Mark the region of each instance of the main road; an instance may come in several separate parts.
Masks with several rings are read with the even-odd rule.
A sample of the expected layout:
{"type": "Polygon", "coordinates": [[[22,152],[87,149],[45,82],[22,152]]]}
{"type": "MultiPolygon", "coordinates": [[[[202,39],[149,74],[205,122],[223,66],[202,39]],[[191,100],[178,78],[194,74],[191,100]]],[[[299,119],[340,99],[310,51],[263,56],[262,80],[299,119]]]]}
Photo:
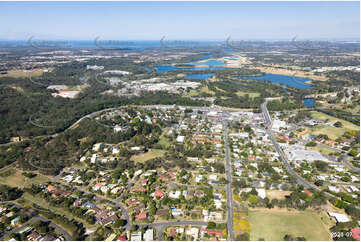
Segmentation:
{"type": "Polygon", "coordinates": [[[230,155],[228,139],[228,129],[227,125],[228,125],[226,120],[224,120],[224,142],[225,150],[226,166],[226,170],[227,180],[228,182],[226,186],[227,198],[227,224],[229,239],[234,242],[233,223],[233,201],[232,182],[231,168],[230,159],[230,155]]]}
{"type": "MultiPolygon", "coordinates": [[[[261,106],[262,112],[264,116],[266,124],[266,131],[274,146],[289,174],[295,178],[297,183],[300,185],[304,186],[306,188],[312,188],[320,193],[322,190],[317,187],[303,178],[294,171],[288,162],[283,152],[273,136],[273,133],[271,129],[272,127],[272,120],[270,116],[267,108],[267,104],[268,100],[266,98],[266,100],[261,106]]],[[[331,194],[327,192],[323,191],[324,193],[331,197],[338,198],[338,197],[331,194]]]]}

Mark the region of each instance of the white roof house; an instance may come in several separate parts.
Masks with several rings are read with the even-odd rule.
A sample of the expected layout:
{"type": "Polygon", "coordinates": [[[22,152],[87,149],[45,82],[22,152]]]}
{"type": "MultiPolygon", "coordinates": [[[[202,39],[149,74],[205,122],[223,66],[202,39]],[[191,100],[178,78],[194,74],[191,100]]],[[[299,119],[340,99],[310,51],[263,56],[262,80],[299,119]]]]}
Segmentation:
{"type": "Polygon", "coordinates": [[[176,140],[178,143],[183,143],[185,139],[185,136],[178,136],[176,140]]]}
{"type": "Polygon", "coordinates": [[[256,190],[258,194],[258,196],[262,198],[262,199],[266,198],[266,193],[265,189],[261,189],[257,188],[256,190]]]}
{"type": "Polygon", "coordinates": [[[101,144],[102,143],[96,143],[98,144],[94,144],[93,149],[92,147],[93,151],[99,151],[101,144]]]}
{"type": "Polygon", "coordinates": [[[184,214],[183,210],[182,209],[178,209],[172,208],[171,211],[172,215],[175,216],[183,216],[184,214]]]}
{"type": "Polygon", "coordinates": [[[119,154],[120,150],[118,148],[114,147],[112,151],[112,154],[119,154]]]}
{"type": "Polygon", "coordinates": [[[330,216],[335,218],[337,222],[348,222],[350,221],[346,215],[344,214],[336,213],[332,212],[328,212],[329,216],[330,216]]]}
{"type": "Polygon", "coordinates": [[[152,241],[155,239],[153,238],[154,234],[153,229],[150,229],[146,230],[143,236],[143,240],[146,241],[152,241]]]}
{"type": "Polygon", "coordinates": [[[172,191],[169,193],[169,197],[174,199],[178,199],[180,196],[181,192],[179,191],[174,191],[176,192],[172,191]]]}
{"type": "Polygon", "coordinates": [[[95,163],[97,159],[97,154],[93,154],[91,158],[91,163],[95,163]]]}
{"type": "Polygon", "coordinates": [[[330,191],[338,193],[340,190],[340,189],[335,186],[328,186],[328,188],[330,191]]]}
{"type": "Polygon", "coordinates": [[[187,229],[186,231],[186,235],[193,237],[194,240],[197,240],[198,239],[199,229],[194,227],[190,228],[192,229],[187,229]]]}
{"type": "Polygon", "coordinates": [[[211,176],[210,174],[208,178],[211,180],[217,180],[217,175],[215,174],[211,174],[211,176]]]}
{"type": "Polygon", "coordinates": [[[272,167],[274,171],[276,171],[278,173],[282,173],[283,170],[281,168],[277,167],[272,167]]]}
{"type": "Polygon", "coordinates": [[[140,231],[137,233],[132,233],[131,236],[131,241],[141,241],[142,240],[141,236],[142,238],[142,232],[140,231]]]}

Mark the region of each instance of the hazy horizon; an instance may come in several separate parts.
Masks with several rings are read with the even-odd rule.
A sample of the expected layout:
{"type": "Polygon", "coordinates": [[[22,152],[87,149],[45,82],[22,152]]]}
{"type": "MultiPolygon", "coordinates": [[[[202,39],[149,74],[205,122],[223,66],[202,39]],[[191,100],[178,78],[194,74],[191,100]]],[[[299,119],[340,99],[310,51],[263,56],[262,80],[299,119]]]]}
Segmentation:
{"type": "Polygon", "coordinates": [[[39,40],[58,40],[89,41],[93,40],[98,36],[105,40],[131,40],[142,41],[159,40],[164,36],[169,40],[221,41],[231,36],[233,40],[290,40],[295,36],[300,40],[360,40],[360,2],[354,2],[0,2],[0,6],[3,11],[0,17],[1,28],[0,33],[0,40],[4,41],[27,40],[32,36],[39,40]]]}

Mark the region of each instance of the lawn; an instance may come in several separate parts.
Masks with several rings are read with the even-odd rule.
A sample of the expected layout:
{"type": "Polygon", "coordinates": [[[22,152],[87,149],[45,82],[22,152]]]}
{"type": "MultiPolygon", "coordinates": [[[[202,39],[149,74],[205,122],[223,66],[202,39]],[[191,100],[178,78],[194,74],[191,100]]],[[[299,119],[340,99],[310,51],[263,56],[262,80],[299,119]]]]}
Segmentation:
{"type": "Polygon", "coordinates": [[[15,168],[8,168],[10,169],[3,170],[0,174],[0,183],[3,184],[10,185],[8,186],[23,188],[25,184],[28,188],[32,183],[43,184],[51,180],[46,176],[39,174],[33,178],[27,178],[22,175],[22,171],[14,169],[15,168]]]}
{"type": "Polygon", "coordinates": [[[210,89],[206,86],[204,86],[200,89],[196,90],[191,90],[187,95],[188,97],[197,96],[195,95],[200,95],[201,93],[212,94],[212,95],[215,94],[214,91],[208,90],[210,89]]]}
{"type": "Polygon", "coordinates": [[[330,121],[328,122],[334,123],[338,121],[340,121],[343,125],[343,127],[342,128],[350,130],[359,130],[359,128],[357,125],[353,124],[350,122],[340,119],[336,118],[320,112],[314,111],[312,111],[311,114],[312,118],[324,121],[324,120],[328,119],[330,121]]]}
{"type": "Polygon", "coordinates": [[[247,93],[251,99],[252,98],[259,97],[260,95],[260,93],[256,92],[245,92],[240,91],[236,92],[237,95],[241,97],[245,96],[247,93]]]}
{"type": "Polygon", "coordinates": [[[334,140],[341,136],[347,131],[354,130],[358,131],[359,127],[347,121],[333,117],[323,113],[315,111],[312,111],[311,114],[312,118],[319,120],[324,121],[327,119],[333,124],[338,121],[340,121],[341,122],[343,126],[339,128],[333,127],[334,126],[322,125],[318,125],[315,127],[311,129],[311,133],[316,136],[320,134],[323,134],[328,135],[329,138],[334,140]]]}
{"type": "Polygon", "coordinates": [[[330,234],[326,227],[322,222],[320,217],[316,214],[311,212],[294,212],[265,210],[263,211],[249,211],[249,216],[248,218],[251,226],[250,239],[253,240],[258,240],[262,238],[269,241],[282,241],[285,235],[289,234],[295,237],[304,237],[308,240],[321,241],[330,241],[331,239],[330,234]]]}
{"type": "Polygon", "coordinates": [[[158,142],[158,144],[162,146],[163,149],[167,149],[170,145],[170,141],[166,138],[164,134],[160,136],[160,138],[158,142]]]}
{"type": "Polygon", "coordinates": [[[164,150],[156,149],[152,149],[152,150],[142,154],[137,155],[133,155],[130,159],[136,162],[144,162],[151,159],[158,157],[162,157],[166,151],[164,150]]]}
{"type": "MultiPolygon", "coordinates": [[[[55,213],[60,214],[65,216],[70,220],[74,219],[74,220],[82,222],[87,228],[92,228],[95,226],[90,224],[86,222],[86,220],[75,216],[68,211],[61,207],[54,206],[49,203],[44,199],[43,199],[37,195],[35,196],[25,192],[22,197],[29,205],[35,204],[43,209],[45,210],[43,211],[49,210],[55,213]]],[[[72,232],[67,230],[67,232],[71,233],[72,232]]]]}
{"type": "Polygon", "coordinates": [[[36,69],[38,70],[26,71],[26,72],[22,70],[9,70],[7,74],[4,74],[0,75],[2,77],[22,78],[27,78],[31,76],[41,76],[43,73],[44,72],[40,69],[36,69]]]}
{"type": "Polygon", "coordinates": [[[311,134],[315,136],[317,136],[321,134],[326,135],[330,138],[330,139],[335,140],[343,135],[349,129],[342,128],[338,128],[329,126],[321,125],[317,125],[317,126],[311,129],[311,134]]]}
{"type": "Polygon", "coordinates": [[[316,145],[318,146],[313,147],[309,147],[310,150],[314,150],[318,151],[323,154],[327,155],[331,155],[330,154],[335,152],[334,150],[323,147],[316,145]]]}

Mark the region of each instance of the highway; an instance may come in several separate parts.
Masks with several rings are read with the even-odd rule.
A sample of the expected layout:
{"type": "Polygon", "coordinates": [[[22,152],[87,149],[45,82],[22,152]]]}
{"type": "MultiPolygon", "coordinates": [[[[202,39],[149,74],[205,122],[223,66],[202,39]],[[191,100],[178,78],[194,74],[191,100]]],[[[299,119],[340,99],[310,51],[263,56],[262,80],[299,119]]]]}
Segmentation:
{"type": "Polygon", "coordinates": [[[226,186],[227,198],[227,224],[229,239],[234,242],[233,223],[233,201],[232,182],[231,168],[230,159],[230,155],[228,139],[228,134],[227,121],[224,121],[224,141],[226,164],[226,170],[227,180],[228,182],[226,186]]]}

